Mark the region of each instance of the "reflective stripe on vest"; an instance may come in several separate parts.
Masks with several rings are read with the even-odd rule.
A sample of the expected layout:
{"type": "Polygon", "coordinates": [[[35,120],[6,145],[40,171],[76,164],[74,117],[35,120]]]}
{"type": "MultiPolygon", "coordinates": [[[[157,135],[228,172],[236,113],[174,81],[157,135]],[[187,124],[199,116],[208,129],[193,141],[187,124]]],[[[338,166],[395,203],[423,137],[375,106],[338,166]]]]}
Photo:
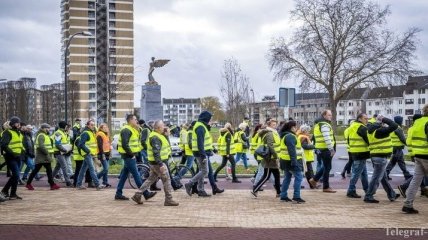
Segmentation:
{"type": "Polygon", "coordinates": [[[102,146],[104,154],[105,153],[107,153],[111,151],[111,147],[110,140],[106,133],[105,133],[102,131],[98,131],[96,135],[97,137],[100,136],[102,138],[103,146],[102,146]]]}
{"type": "Polygon", "coordinates": [[[335,143],[334,135],[332,127],[330,123],[326,122],[318,122],[314,127],[315,146],[316,149],[327,149],[328,147],[325,141],[321,131],[321,127],[324,125],[328,125],[330,129],[329,134],[331,141],[332,145],[336,144],[335,143]]]}
{"type": "Polygon", "coordinates": [[[80,136],[78,137],[77,137],[74,144],[73,153],[73,160],[76,161],[83,161],[84,159],[84,158],[80,153],[78,149],[77,144],[80,140],[80,136]]]}
{"type": "Polygon", "coordinates": [[[364,126],[365,125],[359,122],[353,122],[349,128],[348,129],[348,137],[346,140],[347,144],[348,142],[349,147],[348,151],[351,153],[357,153],[370,152],[369,147],[367,143],[364,140],[358,133],[358,129],[362,126],[364,126]]]}
{"type": "Polygon", "coordinates": [[[53,141],[54,149],[55,152],[59,152],[59,150],[56,146],[56,135],[59,134],[61,135],[61,144],[64,148],[69,149],[67,148],[71,149],[70,136],[63,131],[64,130],[59,129],[58,130],[54,132],[54,133],[51,137],[53,141]]]}
{"type": "Polygon", "coordinates": [[[427,135],[425,132],[426,126],[428,123],[428,117],[424,116],[416,121],[415,122],[413,126],[412,138],[411,139],[412,153],[415,155],[428,155],[428,140],[427,135]]]}
{"type": "MultiPolygon", "coordinates": [[[[390,136],[392,141],[392,146],[395,147],[400,147],[404,146],[404,145],[400,140],[398,136],[395,132],[395,131],[391,133],[390,132],[390,136]]],[[[401,127],[397,127],[400,128],[401,130],[401,127]]]]}
{"type": "MultiPolygon", "coordinates": [[[[96,139],[95,134],[94,132],[87,130],[86,130],[81,134],[86,133],[87,133],[89,137],[89,140],[84,143],[89,150],[91,155],[93,156],[98,154],[98,148],[96,139]]],[[[81,151],[81,152],[83,156],[88,155],[83,151],[81,151]]]]}
{"type": "Polygon", "coordinates": [[[298,159],[302,159],[302,150],[301,143],[298,139],[296,135],[291,133],[289,133],[285,135],[281,141],[280,146],[280,152],[279,154],[280,160],[290,161],[291,159],[291,157],[288,151],[287,144],[286,146],[285,140],[286,142],[286,137],[291,134],[295,138],[296,142],[295,148],[296,152],[296,158],[298,159]]]}
{"type": "Polygon", "coordinates": [[[205,129],[204,140],[204,149],[205,151],[214,149],[212,143],[213,145],[212,137],[210,133],[207,128],[202,122],[198,121],[194,126],[192,132],[192,151],[199,151],[197,142],[197,138],[196,129],[201,126],[205,129]]]}
{"type": "MultiPolygon", "coordinates": [[[[130,126],[131,125],[126,125],[124,126],[123,126],[120,132],[121,132],[126,129],[128,129],[131,133],[131,135],[129,139],[128,145],[132,153],[137,153],[141,151],[142,149],[140,134],[140,132],[136,129],[130,126]]],[[[126,153],[122,146],[122,141],[121,134],[119,135],[118,144],[118,152],[122,154],[126,153]]]]}
{"type": "Polygon", "coordinates": [[[409,156],[413,157],[414,155],[413,151],[412,150],[412,142],[413,130],[413,126],[409,128],[407,132],[406,144],[407,146],[409,156]]]}
{"type": "Polygon", "coordinates": [[[160,157],[162,161],[168,161],[169,157],[171,153],[171,148],[169,143],[165,136],[162,135],[154,131],[152,131],[149,136],[148,139],[147,146],[147,150],[148,160],[153,162],[155,160],[153,152],[153,148],[151,144],[150,143],[152,138],[155,137],[160,138],[158,139],[162,142],[161,143],[160,157]]]}
{"type": "Polygon", "coordinates": [[[11,138],[8,144],[8,148],[15,154],[19,155],[20,154],[24,151],[23,140],[23,135],[20,133],[10,129],[5,131],[9,131],[11,135],[11,138]]]}
{"type": "Polygon", "coordinates": [[[369,144],[370,154],[391,154],[393,150],[392,143],[390,136],[380,139],[376,138],[375,135],[377,130],[376,129],[373,133],[369,134],[368,135],[369,144]]]}
{"type": "MultiPolygon", "coordinates": [[[[314,150],[311,149],[307,150],[302,148],[304,157],[306,162],[312,162],[316,159],[315,158],[314,150]]],[[[302,142],[306,140],[308,144],[312,144],[311,143],[309,136],[308,136],[301,134],[299,135],[298,136],[298,140],[302,145],[302,142]]]]}
{"type": "Polygon", "coordinates": [[[38,138],[41,137],[43,137],[44,138],[44,142],[43,146],[45,147],[49,154],[50,153],[54,153],[54,149],[53,144],[50,137],[45,133],[39,133],[36,137],[36,143],[35,145],[36,149],[40,148],[41,146],[39,144],[38,138]]]}
{"type": "Polygon", "coordinates": [[[273,132],[274,144],[274,148],[275,152],[279,155],[279,154],[281,150],[281,139],[278,133],[279,132],[273,131],[272,134],[273,132]]]}

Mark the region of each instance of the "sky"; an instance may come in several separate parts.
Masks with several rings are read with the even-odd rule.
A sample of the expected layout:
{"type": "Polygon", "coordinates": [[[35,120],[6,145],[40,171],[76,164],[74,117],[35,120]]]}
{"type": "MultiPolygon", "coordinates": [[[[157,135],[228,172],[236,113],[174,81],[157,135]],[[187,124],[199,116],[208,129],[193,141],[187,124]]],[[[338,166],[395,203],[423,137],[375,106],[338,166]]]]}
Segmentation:
{"type": "MultiPolygon", "coordinates": [[[[294,4],[292,0],[160,0],[134,0],[134,27],[135,87],[134,102],[136,107],[140,106],[141,87],[147,80],[148,67],[151,57],[171,60],[165,67],[155,70],[153,76],[162,85],[162,97],[165,98],[217,96],[221,98],[220,87],[222,67],[225,60],[233,57],[240,63],[242,71],[249,79],[255,95],[255,100],[260,101],[264,95],[278,95],[278,87],[297,87],[293,80],[279,83],[273,81],[273,73],[269,68],[267,57],[270,42],[273,38],[290,36],[295,26],[289,19],[294,4]]],[[[22,77],[36,77],[39,85],[61,82],[60,19],[60,0],[0,0],[0,65],[0,79],[16,80],[22,77]]],[[[404,32],[411,27],[418,27],[423,31],[418,34],[419,45],[417,52],[416,68],[427,74],[428,70],[428,27],[428,1],[424,0],[405,1],[401,0],[377,0],[383,6],[389,3],[392,12],[388,19],[389,28],[398,34],[404,32]]]]}

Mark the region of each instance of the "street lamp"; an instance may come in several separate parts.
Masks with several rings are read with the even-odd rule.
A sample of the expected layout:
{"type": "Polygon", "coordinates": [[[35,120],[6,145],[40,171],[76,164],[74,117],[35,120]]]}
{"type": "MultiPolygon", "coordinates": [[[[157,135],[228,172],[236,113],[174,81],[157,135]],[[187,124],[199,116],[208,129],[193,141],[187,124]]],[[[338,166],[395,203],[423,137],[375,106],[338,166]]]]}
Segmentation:
{"type": "Polygon", "coordinates": [[[92,36],[92,34],[90,32],[86,31],[81,31],[83,32],[78,32],[73,34],[69,39],[65,47],[64,62],[64,95],[65,113],[65,121],[68,122],[68,114],[67,116],[68,108],[68,103],[67,105],[68,100],[67,87],[68,83],[67,68],[67,61],[68,49],[73,38],[78,35],[88,36],[92,36]]]}
{"type": "Polygon", "coordinates": [[[254,119],[255,109],[255,105],[254,90],[252,89],[249,90],[252,92],[252,111],[251,118],[251,122],[254,126],[254,119]]]}

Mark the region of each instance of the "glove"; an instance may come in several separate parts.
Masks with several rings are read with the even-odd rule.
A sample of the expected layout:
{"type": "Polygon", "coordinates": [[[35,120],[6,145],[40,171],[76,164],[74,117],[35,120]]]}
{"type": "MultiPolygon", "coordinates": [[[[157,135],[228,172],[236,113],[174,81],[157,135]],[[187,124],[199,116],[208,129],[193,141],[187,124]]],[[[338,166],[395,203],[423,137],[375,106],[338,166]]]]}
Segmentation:
{"type": "Polygon", "coordinates": [[[213,151],[216,155],[218,152],[219,151],[215,148],[214,147],[213,151]]]}

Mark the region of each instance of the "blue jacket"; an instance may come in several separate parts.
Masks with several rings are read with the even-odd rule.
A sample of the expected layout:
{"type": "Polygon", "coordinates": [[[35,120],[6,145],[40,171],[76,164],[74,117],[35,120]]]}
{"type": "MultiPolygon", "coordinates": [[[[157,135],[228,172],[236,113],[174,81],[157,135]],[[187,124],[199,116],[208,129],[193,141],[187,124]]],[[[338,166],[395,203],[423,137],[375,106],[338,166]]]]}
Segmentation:
{"type": "MultiPolygon", "coordinates": [[[[205,130],[202,126],[195,128],[195,132],[197,137],[197,141],[198,151],[195,151],[194,154],[195,157],[200,157],[205,158],[208,156],[212,156],[212,151],[206,152],[204,149],[205,130]]],[[[198,121],[204,124],[208,131],[210,130],[209,122],[211,119],[212,115],[211,113],[207,111],[203,111],[199,116],[198,121]]]]}

